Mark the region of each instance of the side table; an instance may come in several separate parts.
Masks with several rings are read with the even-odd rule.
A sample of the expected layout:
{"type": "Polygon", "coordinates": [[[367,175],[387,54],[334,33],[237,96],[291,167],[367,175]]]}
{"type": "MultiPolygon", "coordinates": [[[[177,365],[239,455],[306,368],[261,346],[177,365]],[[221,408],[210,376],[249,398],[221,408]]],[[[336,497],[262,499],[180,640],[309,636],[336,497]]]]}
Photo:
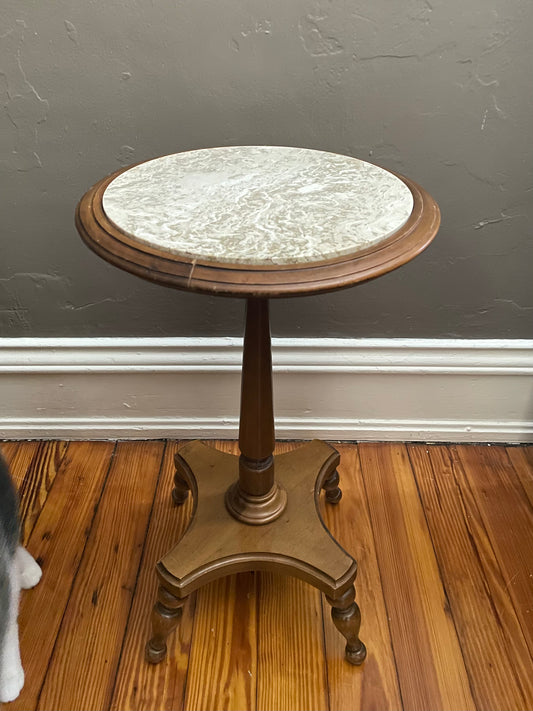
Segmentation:
{"type": "Polygon", "coordinates": [[[346,640],[346,660],[360,665],[367,653],[359,637],[360,613],[355,597],[356,562],[329,534],[319,514],[318,501],[322,489],[330,505],[341,500],[338,472],[339,454],[331,445],[315,440],[289,453],[273,457],[274,443],[269,298],[314,294],[339,289],[379,276],[411,260],[433,240],[441,220],[436,202],[418,184],[355,158],[309,149],[262,146],[244,146],[207,149],[165,156],[117,171],[92,187],[82,198],[76,210],[76,226],[85,243],[107,261],[138,276],[163,285],[201,293],[247,298],[243,355],[239,439],[240,457],[229,455],[197,441],[185,444],[176,456],[173,501],[180,506],[191,492],[194,504],[190,525],[179,543],[156,564],[160,587],[152,616],[152,636],[146,647],[146,659],[155,664],[166,655],[166,637],[177,626],[186,597],[199,587],[222,576],[242,571],[263,570],[295,575],[323,591],[332,607],[332,620],[346,640]]]}

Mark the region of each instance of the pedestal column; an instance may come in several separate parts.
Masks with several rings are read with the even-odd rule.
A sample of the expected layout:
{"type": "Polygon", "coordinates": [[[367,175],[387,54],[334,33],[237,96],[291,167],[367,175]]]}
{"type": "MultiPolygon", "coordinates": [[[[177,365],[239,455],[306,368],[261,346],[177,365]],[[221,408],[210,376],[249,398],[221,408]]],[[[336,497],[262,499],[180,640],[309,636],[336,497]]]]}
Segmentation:
{"type": "Polygon", "coordinates": [[[238,520],[255,525],[268,523],[280,516],[286,505],[286,493],[276,481],[273,452],[275,441],[272,384],[272,365],[268,299],[247,299],[241,387],[241,403],[239,437],[240,456],[239,461],[239,479],[228,489],[225,500],[228,511],[238,520]]]}

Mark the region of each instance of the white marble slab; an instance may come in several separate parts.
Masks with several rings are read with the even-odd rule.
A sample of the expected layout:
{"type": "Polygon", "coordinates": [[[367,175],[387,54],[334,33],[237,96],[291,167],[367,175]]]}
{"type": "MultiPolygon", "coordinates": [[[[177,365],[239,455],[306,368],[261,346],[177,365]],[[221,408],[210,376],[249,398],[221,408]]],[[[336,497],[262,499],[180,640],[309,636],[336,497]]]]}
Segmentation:
{"type": "Polygon", "coordinates": [[[412,211],[413,201],[411,192],[402,181],[379,167],[350,157],[319,151],[297,148],[248,146],[206,149],[161,157],[131,168],[113,180],[104,192],[103,207],[109,219],[121,230],[134,239],[162,250],[200,260],[258,265],[304,263],[319,261],[357,252],[383,241],[405,224],[412,211]]]}

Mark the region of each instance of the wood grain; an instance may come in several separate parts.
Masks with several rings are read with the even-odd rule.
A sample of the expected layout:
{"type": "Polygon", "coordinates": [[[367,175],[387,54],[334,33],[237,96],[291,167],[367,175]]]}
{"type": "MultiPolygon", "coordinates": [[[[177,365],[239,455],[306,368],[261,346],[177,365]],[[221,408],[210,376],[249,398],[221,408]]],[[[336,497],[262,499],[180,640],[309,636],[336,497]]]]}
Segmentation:
{"type": "Polygon", "coordinates": [[[273,403],[271,346],[269,318],[269,301],[262,299],[248,299],[246,307],[246,322],[243,349],[241,384],[239,439],[239,449],[242,456],[239,467],[239,478],[241,489],[251,496],[263,496],[269,493],[274,483],[274,470],[271,457],[275,446],[273,403]],[[268,466],[264,464],[264,460],[269,460],[268,466]]]}
{"type": "Polygon", "coordinates": [[[161,442],[119,443],[67,607],[38,704],[39,709],[94,709],[107,708],[110,703],[113,685],[154,496],[164,448],[161,442]],[[72,679],[77,679],[75,684],[67,683],[72,679]]]}
{"type": "Polygon", "coordinates": [[[196,609],[185,704],[185,710],[216,711],[230,709],[248,709],[254,711],[256,707],[257,663],[257,622],[256,573],[240,573],[220,579],[201,588],[197,593],[196,609]]]}
{"type": "Polygon", "coordinates": [[[529,657],[526,643],[515,623],[510,629],[505,620],[514,613],[511,601],[501,594],[504,583],[491,547],[486,542],[486,533],[471,522],[480,520],[475,501],[469,491],[464,491],[464,474],[459,471],[461,465],[451,457],[446,447],[409,446],[409,452],[417,480],[429,527],[469,674],[473,695],[479,709],[494,708],[531,709],[533,705],[533,681],[531,665],[526,663],[529,657]]]}
{"type": "Polygon", "coordinates": [[[68,442],[54,441],[45,442],[7,442],[2,444],[2,450],[10,469],[11,474],[19,493],[21,528],[21,542],[26,545],[59,468],[68,446],[68,442]]]}
{"type": "MultiPolygon", "coordinates": [[[[198,614],[191,595],[178,631],[169,638],[169,658],[156,667],[144,665],[143,654],[156,587],[153,562],[179,538],[191,502],[175,509],[170,502],[175,444],[167,445],[151,514],[146,491],[155,487],[161,457],[146,454],[162,448],[162,443],[123,443],[106,485],[114,443],[69,443],[50,490],[38,487],[45,501],[28,544],[43,563],[44,578],[34,590],[22,593],[20,623],[22,653],[27,685],[10,709],[35,709],[44,683],[39,708],[182,709],[185,694],[188,709],[219,708],[251,709],[282,708],[318,709],[473,708],[464,685],[463,659],[478,709],[532,708],[533,663],[524,634],[533,601],[533,590],[527,586],[531,533],[528,483],[531,479],[531,447],[407,447],[400,445],[360,445],[361,470],[356,446],[340,445],[343,498],[338,506],[322,506],[324,518],[345,549],[360,561],[356,585],[362,613],[361,635],[370,653],[362,668],[353,668],[342,659],[343,641],[330,620],[329,608],[311,586],[288,577],[253,572],[226,578],[200,590],[198,614]],[[96,611],[91,601],[93,590],[102,583],[109,588],[98,593],[96,611]],[[113,554],[117,535],[124,546],[119,555],[113,554]],[[143,556],[139,546],[148,528],[143,556]],[[131,574],[141,560],[137,581],[131,574]],[[529,604],[520,618],[518,605],[529,604]],[[111,586],[120,598],[108,594],[111,586]],[[395,664],[399,673],[400,699],[395,664]]],[[[2,443],[20,484],[34,463],[32,477],[49,468],[42,450],[36,467],[39,442],[2,443]]],[[[28,486],[20,497],[24,511],[35,510],[24,502],[35,494],[28,486]]],[[[217,447],[235,454],[236,443],[217,443],[217,447]]],[[[281,443],[276,451],[285,451],[298,445],[281,443]]]]}
{"type": "Polygon", "coordinates": [[[322,525],[317,514],[314,497],[308,495],[315,490],[314,482],[318,480],[318,484],[332,473],[339,460],[339,454],[328,444],[316,440],[307,443],[293,451],[276,455],[275,468],[288,500],[287,508],[279,519],[266,525],[246,525],[228,514],[226,493],[231,490],[238,477],[239,458],[196,441],[181,448],[177,460],[180,476],[188,482],[198,501],[194,521],[182,538],[157,564],[157,573],[164,586],[178,597],[185,597],[200,587],[225,575],[261,570],[299,577],[334,598],[354,581],[356,573],[356,564],[332,538],[322,525]]]}
{"type": "MultiPolygon", "coordinates": [[[[115,443],[79,443],[70,444],[29,541],[28,548],[42,566],[43,576],[38,586],[22,594],[19,618],[21,654],[26,675],[26,683],[20,696],[9,708],[25,710],[35,708],[46,675],[61,621],[71,593],[72,583],[75,578],[109,467],[115,443]]],[[[65,690],[59,687],[58,694],[65,690]]]]}
{"type": "Polygon", "coordinates": [[[60,467],[68,446],[68,442],[56,441],[40,442],[19,489],[21,524],[21,538],[23,545],[27,544],[31,533],[60,467]]]}
{"type": "MultiPolygon", "coordinates": [[[[271,573],[260,573],[258,577],[258,672],[257,705],[258,711],[302,709],[328,709],[322,606],[321,594],[309,584],[293,578],[271,573]],[[270,681],[276,676],[280,682],[274,685],[270,681]]],[[[298,443],[277,442],[274,453],[280,454],[298,449],[298,443]]],[[[346,641],[334,630],[343,647],[346,641]]],[[[312,497],[312,481],[308,489],[312,497]]]]}
{"type": "MultiPolygon", "coordinates": [[[[505,653],[510,655],[511,660],[516,660],[516,673],[525,690],[526,699],[533,677],[532,661],[527,649],[527,644],[510,595],[508,579],[500,565],[480,511],[478,494],[471,486],[455,446],[447,447],[454,476],[461,490],[470,532],[480,557],[492,601],[497,614],[493,613],[497,623],[502,625],[502,629],[506,639],[505,653]]],[[[484,447],[473,447],[473,456],[483,453],[484,447]]],[[[442,480],[443,473],[434,469],[435,477],[442,480]]],[[[521,545],[529,545],[524,541],[521,545]]],[[[490,686],[489,679],[486,684],[490,686]]]]}
{"type": "Polygon", "coordinates": [[[39,447],[40,443],[36,441],[24,441],[22,442],[8,441],[0,443],[0,449],[8,465],[13,480],[17,489],[19,489],[30,466],[33,458],[39,447]]]}
{"type": "MultiPolygon", "coordinates": [[[[224,578],[201,589],[193,597],[196,601],[195,623],[185,705],[185,709],[256,709],[257,661],[257,573],[243,573],[224,578]],[[205,679],[206,669],[209,675],[209,684],[205,679]],[[227,653],[233,651],[234,657],[227,653]]],[[[239,451],[237,442],[217,441],[210,444],[227,453],[237,455],[239,451]]]]}
{"type": "Polygon", "coordinates": [[[321,594],[314,588],[300,580],[271,573],[261,573],[259,589],[258,654],[258,688],[257,711],[297,711],[303,709],[329,709],[328,701],[322,615],[321,594]],[[276,684],[271,683],[275,677],[276,684]]]}
{"type": "Polygon", "coordinates": [[[177,631],[168,638],[168,658],[158,665],[146,664],[144,656],[144,647],[150,635],[150,613],[156,599],[158,585],[155,570],[156,562],[181,536],[189,520],[192,506],[191,496],[182,506],[175,506],[171,499],[174,470],[174,455],[178,448],[177,443],[169,443],[166,448],[148,531],[145,548],[136,585],[110,707],[115,711],[152,711],[156,698],[160,709],[182,709],[188,669],[194,612],[194,596],[186,604],[177,631]]]}
{"type": "MultiPolygon", "coordinates": [[[[257,693],[257,708],[324,708],[325,688],[323,651],[317,656],[314,643],[323,646],[322,616],[319,593],[310,586],[289,578],[274,575],[248,574],[230,576],[199,590],[197,601],[195,627],[192,643],[187,695],[185,708],[255,708],[257,693]],[[279,674],[279,663],[287,676],[287,683],[274,686],[270,683],[273,674],[279,674]],[[223,653],[225,646],[233,651],[230,655],[223,653]],[[260,588],[256,593],[256,580],[260,588]],[[254,639],[257,630],[258,638],[254,639]]],[[[217,448],[232,454],[237,453],[236,445],[229,443],[217,443],[217,448]]],[[[276,454],[294,449],[295,445],[282,443],[277,446],[276,454]]]]}
{"type": "Polygon", "coordinates": [[[474,709],[475,705],[471,695],[467,674],[425,519],[405,447],[401,445],[361,444],[359,448],[363,478],[365,483],[392,637],[403,703],[407,709],[474,709]]]}
{"type": "Polygon", "coordinates": [[[533,446],[527,446],[523,447],[511,447],[505,448],[508,456],[530,502],[533,507],[533,446]]]}
{"type": "Polygon", "coordinates": [[[344,660],[344,641],[331,622],[328,603],[324,603],[324,622],[327,658],[329,696],[329,706],[336,711],[359,709],[401,709],[401,701],[385,605],[383,596],[375,546],[359,463],[357,448],[353,445],[334,445],[341,456],[341,463],[338,469],[343,497],[338,505],[326,504],[323,498],[321,508],[325,522],[332,534],[349,554],[355,557],[359,565],[356,583],[357,599],[361,609],[362,619],[360,637],[367,646],[368,655],[363,667],[355,668],[344,660]]]}
{"type": "Polygon", "coordinates": [[[533,548],[532,542],[533,522],[533,510],[522,485],[504,447],[498,446],[483,446],[477,447],[457,446],[455,450],[463,466],[465,474],[477,503],[484,525],[502,571],[531,655],[533,655],[533,548]]]}

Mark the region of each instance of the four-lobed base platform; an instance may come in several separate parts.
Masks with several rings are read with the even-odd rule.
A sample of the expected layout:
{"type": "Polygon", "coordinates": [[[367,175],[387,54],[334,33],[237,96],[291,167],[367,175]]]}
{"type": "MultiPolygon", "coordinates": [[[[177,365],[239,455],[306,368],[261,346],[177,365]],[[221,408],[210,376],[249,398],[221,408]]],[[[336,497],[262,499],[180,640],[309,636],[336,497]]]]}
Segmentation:
{"type": "Polygon", "coordinates": [[[200,442],[191,442],[184,446],[176,456],[175,488],[172,495],[176,504],[185,502],[190,489],[195,500],[189,528],[176,546],[159,561],[156,569],[161,583],[158,598],[152,615],[153,635],[146,647],[147,660],[153,663],[161,661],[166,653],[166,638],[178,623],[185,600],[189,594],[206,583],[229,574],[253,570],[262,570],[294,575],[323,591],[332,607],[332,616],[334,623],[347,640],[346,659],[353,664],[360,664],[366,656],[366,649],[359,639],[360,613],[355,598],[356,563],[333,538],[323,523],[318,508],[318,499],[322,488],[326,489],[326,498],[331,503],[337,503],[341,497],[336,469],[340,458],[337,450],[325,443],[315,440],[293,451],[275,456],[275,480],[287,494],[287,503],[283,512],[275,521],[261,525],[249,525],[235,519],[228,511],[225,504],[226,492],[239,476],[239,458],[212,448],[200,442]]]}

